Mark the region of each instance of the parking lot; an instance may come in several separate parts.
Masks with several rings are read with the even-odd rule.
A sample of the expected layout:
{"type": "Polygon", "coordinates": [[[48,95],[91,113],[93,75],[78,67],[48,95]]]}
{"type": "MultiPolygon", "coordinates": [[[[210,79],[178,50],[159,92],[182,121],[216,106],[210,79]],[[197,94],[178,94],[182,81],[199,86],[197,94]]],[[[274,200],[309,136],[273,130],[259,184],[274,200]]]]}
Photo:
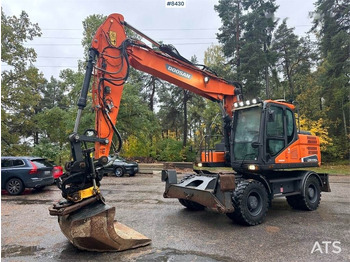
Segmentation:
{"type": "Polygon", "coordinates": [[[274,200],[264,223],[253,227],[246,227],[235,224],[224,215],[209,211],[192,212],[187,210],[175,199],[163,199],[164,186],[158,174],[138,174],[134,177],[105,177],[102,181],[101,190],[108,204],[116,207],[116,219],[152,239],[152,245],[122,252],[100,253],[80,251],[70,244],[61,232],[56,218],[49,215],[47,207],[60,198],[60,191],[54,186],[49,186],[41,192],[26,190],[24,194],[16,197],[3,194],[1,202],[1,240],[3,261],[58,261],[63,260],[86,261],[349,261],[350,231],[350,206],[349,196],[350,176],[330,176],[332,193],[323,193],[319,209],[312,212],[297,211],[290,208],[284,198],[274,200]]]}

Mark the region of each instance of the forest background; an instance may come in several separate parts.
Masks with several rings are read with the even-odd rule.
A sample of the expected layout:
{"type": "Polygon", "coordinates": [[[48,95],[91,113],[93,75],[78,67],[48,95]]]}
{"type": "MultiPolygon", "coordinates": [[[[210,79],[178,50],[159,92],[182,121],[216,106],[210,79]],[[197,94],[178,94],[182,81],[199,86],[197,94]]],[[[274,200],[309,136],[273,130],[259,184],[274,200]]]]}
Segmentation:
{"type": "MultiPolygon", "coordinates": [[[[220,44],[210,46],[204,53],[204,64],[225,79],[237,81],[243,83],[243,93],[246,99],[257,97],[264,99],[281,99],[298,102],[302,130],[307,130],[321,138],[323,160],[335,162],[349,162],[350,80],[350,8],[347,0],[319,0],[315,2],[315,9],[311,14],[313,25],[310,32],[316,35],[316,40],[311,40],[310,36],[300,37],[294,33],[294,28],[289,28],[285,20],[276,20],[274,15],[278,7],[274,0],[221,0],[214,8],[222,22],[217,38],[220,44]]],[[[1,10],[1,62],[9,66],[1,72],[1,155],[34,155],[46,157],[62,165],[70,158],[70,148],[67,138],[73,130],[77,107],[76,102],[81,90],[85,68],[85,60],[78,61],[78,70],[67,69],[61,70],[59,78],[46,79],[41,71],[33,65],[37,56],[34,48],[26,47],[26,43],[42,35],[40,26],[32,22],[24,10],[19,16],[8,16],[1,10]]],[[[218,105],[180,88],[139,71],[131,70],[130,78],[124,88],[118,119],[117,127],[122,135],[124,144],[121,154],[127,158],[139,159],[143,161],[195,161],[205,135],[220,134],[222,128],[218,105]]],[[[98,14],[92,14],[82,21],[84,30],[81,42],[85,50],[85,58],[95,31],[106,17],[98,14]]],[[[87,109],[82,118],[81,131],[93,127],[94,115],[87,109]]],[[[191,59],[195,64],[198,60],[194,55],[191,59]]],[[[129,37],[136,37],[130,33],[129,37]]]]}

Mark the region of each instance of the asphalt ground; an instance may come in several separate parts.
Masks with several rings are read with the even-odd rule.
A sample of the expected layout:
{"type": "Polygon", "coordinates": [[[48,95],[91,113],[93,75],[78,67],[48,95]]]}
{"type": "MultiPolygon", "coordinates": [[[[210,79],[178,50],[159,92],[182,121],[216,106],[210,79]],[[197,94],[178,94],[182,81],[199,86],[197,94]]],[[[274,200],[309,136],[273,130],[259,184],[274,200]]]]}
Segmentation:
{"type": "Polygon", "coordinates": [[[120,252],[103,253],[80,251],[70,244],[60,230],[56,217],[50,216],[47,208],[60,197],[60,191],[53,185],[40,192],[26,190],[22,196],[10,196],[3,193],[1,200],[1,261],[7,261],[182,261],[318,261],[350,261],[350,196],[350,176],[330,176],[332,193],[323,192],[320,207],[315,211],[310,212],[293,210],[288,205],[285,198],[274,199],[263,224],[252,227],[237,225],[224,215],[207,210],[192,212],[187,210],[175,199],[163,199],[164,186],[158,174],[138,174],[134,177],[105,177],[102,181],[101,190],[108,204],[116,207],[116,219],[152,239],[152,244],[141,248],[120,252]]]}

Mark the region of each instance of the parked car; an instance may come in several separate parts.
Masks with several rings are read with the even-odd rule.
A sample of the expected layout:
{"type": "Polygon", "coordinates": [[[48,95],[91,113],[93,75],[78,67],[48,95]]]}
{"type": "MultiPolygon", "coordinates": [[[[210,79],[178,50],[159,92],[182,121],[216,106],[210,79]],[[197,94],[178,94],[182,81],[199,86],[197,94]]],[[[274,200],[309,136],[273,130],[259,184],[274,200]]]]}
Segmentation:
{"type": "Polygon", "coordinates": [[[54,166],[47,160],[43,158],[35,157],[12,157],[9,156],[1,158],[1,188],[6,190],[10,195],[18,195],[22,193],[25,188],[31,188],[40,189],[46,186],[53,184],[54,180],[53,174],[54,166]]]}
{"type": "MultiPolygon", "coordinates": [[[[122,177],[125,174],[129,174],[129,176],[133,176],[140,171],[137,163],[135,162],[128,161],[118,156],[113,162],[113,163],[110,167],[106,168],[105,169],[106,173],[111,173],[112,171],[114,175],[118,177],[122,177]]],[[[114,157],[109,157],[110,162],[114,157]]]]}

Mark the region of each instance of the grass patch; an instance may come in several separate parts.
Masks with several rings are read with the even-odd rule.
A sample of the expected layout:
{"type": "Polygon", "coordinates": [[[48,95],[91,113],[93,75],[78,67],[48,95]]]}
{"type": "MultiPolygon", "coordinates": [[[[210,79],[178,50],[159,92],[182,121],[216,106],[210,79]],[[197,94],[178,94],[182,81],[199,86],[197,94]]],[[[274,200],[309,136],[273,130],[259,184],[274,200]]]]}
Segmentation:
{"type": "MultiPolygon", "coordinates": [[[[324,163],[321,167],[307,168],[300,168],[300,170],[311,170],[317,173],[327,173],[331,175],[350,175],[350,164],[329,163],[324,163]]],[[[220,167],[213,168],[209,168],[205,167],[201,168],[196,167],[195,169],[202,170],[207,170],[213,172],[228,172],[232,171],[232,168],[227,167],[219,168],[220,167]]]]}
{"type": "Polygon", "coordinates": [[[339,164],[325,163],[327,164],[323,164],[321,167],[311,168],[306,168],[309,170],[320,173],[327,173],[331,175],[350,175],[350,166],[349,164],[345,165],[339,164]]]}

